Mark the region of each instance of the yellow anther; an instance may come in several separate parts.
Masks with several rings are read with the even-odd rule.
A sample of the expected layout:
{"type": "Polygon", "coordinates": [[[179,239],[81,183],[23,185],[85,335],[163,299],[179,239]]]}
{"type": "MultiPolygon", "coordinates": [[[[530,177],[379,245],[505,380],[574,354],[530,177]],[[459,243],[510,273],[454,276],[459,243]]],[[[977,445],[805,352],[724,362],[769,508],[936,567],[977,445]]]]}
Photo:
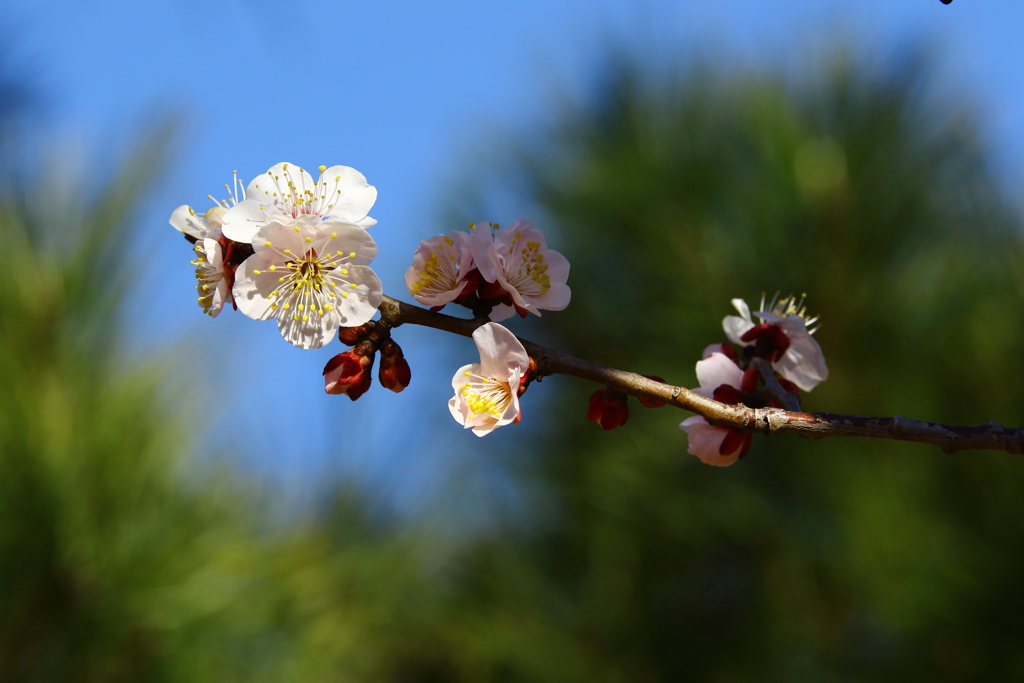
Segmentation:
{"type": "Polygon", "coordinates": [[[344,298],[348,298],[348,292],[342,292],[342,297],[344,298]]]}
{"type": "Polygon", "coordinates": [[[254,269],[253,273],[256,275],[259,275],[263,272],[257,269],[254,269]]]}
{"type": "Polygon", "coordinates": [[[320,165],[318,168],[318,169],[322,174],[326,169],[327,167],[324,165],[320,165]]]}
{"type": "Polygon", "coordinates": [[[353,258],[356,256],[356,252],[350,252],[349,254],[349,258],[353,258]]]}
{"type": "Polygon", "coordinates": [[[342,267],[341,272],[343,275],[347,275],[349,273],[348,269],[343,268],[342,267]]]}
{"type": "Polygon", "coordinates": [[[286,254],[290,254],[292,253],[290,249],[285,249],[283,253],[286,254]]]}
{"type": "Polygon", "coordinates": [[[273,244],[269,241],[265,241],[264,246],[267,247],[271,247],[272,245],[273,244]]]}
{"type": "Polygon", "coordinates": [[[207,291],[208,289],[208,285],[203,284],[202,287],[203,291],[207,291]]]}
{"type": "Polygon", "coordinates": [[[289,303],[285,303],[283,306],[284,311],[285,310],[289,310],[290,309],[290,305],[289,303]]]}
{"type": "Polygon", "coordinates": [[[300,228],[297,226],[296,225],[294,229],[296,233],[297,233],[301,232],[300,228]]]}
{"type": "Polygon", "coordinates": [[[282,276],[283,277],[279,277],[279,282],[284,282],[286,278],[282,276]]]}
{"type": "Polygon", "coordinates": [[[337,237],[337,233],[333,232],[332,232],[330,236],[332,239],[337,237]]]}
{"type": "Polygon", "coordinates": [[[324,313],[322,309],[320,309],[317,311],[318,315],[323,316],[324,313]]]}
{"type": "Polygon", "coordinates": [[[284,163],[281,169],[286,171],[288,167],[288,165],[286,162],[285,165],[284,163]]]}
{"type": "Polygon", "coordinates": [[[293,314],[293,320],[298,320],[299,317],[298,314],[293,314]]]}
{"type": "Polygon", "coordinates": [[[303,322],[308,322],[308,316],[303,314],[301,318],[303,322]]]}
{"type": "Polygon", "coordinates": [[[353,283],[352,282],[349,286],[353,289],[355,289],[357,288],[357,284],[353,283]]]}
{"type": "Polygon", "coordinates": [[[339,182],[341,177],[336,175],[335,182],[339,182]]]}
{"type": "Polygon", "coordinates": [[[269,265],[269,270],[274,271],[276,270],[276,265],[271,265],[270,267],[269,265]]]}
{"type": "Polygon", "coordinates": [[[311,237],[306,237],[305,240],[306,243],[311,243],[312,241],[311,237]]]}
{"type": "Polygon", "coordinates": [[[304,310],[304,305],[302,304],[298,304],[297,307],[297,309],[301,311],[304,310]]]}
{"type": "Polygon", "coordinates": [[[272,308],[270,309],[275,309],[277,308],[277,304],[275,303],[271,303],[270,307],[272,308]]]}
{"type": "Polygon", "coordinates": [[[463,374],[468,377],[472,376],[472,373],[468,371],[467,371],[463,374]]]}
{"type": "Polygon", "coordinates": [[[333,305],[328,304],[326,307],[328,311],[333,311],[334,309],[333,305]]]}

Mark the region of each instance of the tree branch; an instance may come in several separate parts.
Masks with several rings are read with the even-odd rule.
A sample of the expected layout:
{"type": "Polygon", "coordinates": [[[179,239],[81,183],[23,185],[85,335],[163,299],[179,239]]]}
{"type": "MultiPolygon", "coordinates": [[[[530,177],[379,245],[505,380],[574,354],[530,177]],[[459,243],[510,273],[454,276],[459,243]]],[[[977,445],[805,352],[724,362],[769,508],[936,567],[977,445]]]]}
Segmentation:
{"type": "MultiPolygon", "coordinates": [[[[936,446],[948,453],[969,449],[994,450],[1022,454],[1022,429],[1003,427],[994,421],[979,426],[956,426],[898,417],[866,417],[765,408],[754,409],[741,405],[728,405],[695,393],[685,388],[658,382],[637,374],[602,366],[520,339],[528,353],[538,364],[538,377],[564,374],[606,385],[625,394],[653,398],[702,416],[712,424],[742,428],[766,434],[792,432],[808,438],[845,437],[855,436],[917,442],[936,446]]],[[[471,338],[474,329],[489,321],[485,319],[464,319],[438,313],[385,296],[380,308],[381,320],[391,328],[406,324],[420,325],[471,338]]],[[[758,367],[769,391],[781,399],[792,395],[784,391],[770,368],[766,373],[758,367]]],[[[792,401],[780,400],[785,405],[793,407],[792,401]]]]}

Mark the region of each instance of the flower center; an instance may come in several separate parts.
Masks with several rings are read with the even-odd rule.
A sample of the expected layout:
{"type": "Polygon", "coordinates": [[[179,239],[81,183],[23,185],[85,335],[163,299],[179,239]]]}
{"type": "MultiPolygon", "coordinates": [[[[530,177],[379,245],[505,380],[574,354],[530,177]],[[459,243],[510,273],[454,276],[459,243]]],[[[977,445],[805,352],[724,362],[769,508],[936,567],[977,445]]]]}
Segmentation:
{"type": "Polygon", "coordinates": [[[544,263],[544,254],[540,252],[540,242],[526,241],[524,246],[519,246],[522,235],[520,232],[516,232],[508,249],[508,255],[505,260],[505,270],[506,280],[521,293],[533,296],[539,296],[544,294],[551,288],[550,277],[547,273],[548,265],[544,263]],[[514,255],[518,247],[519,255],[514,255]]]}
{"type": "Polygon", "coordinates": [[[508,384],[494,379],[475,375],[467,371],[465,375],[475,380],[463,385],[461,389],[462,395],[466,400],[472,417],[482,414],[488,414],[495,418],[500,419],[507,409],[512,400],[512,392],[508,384]]]}
{"type": "Polygon", "coordinates": [[[410,286],[411,294],[435,295],[454,290],[458,282],[457,265],[457,255],[454,249],[454,241],[448,236],[444,236],[443,240],[431,254],[425,263],[423,271],[417,271],[419,279],[410,286]]]}
{"type": "MultiPolygon", "coordinates": [[[[769,312],[782,317],[787,317],[794,315],[803,318],[805,325],[809,328],[819,320],[818,316],[813,317],[808,314],[805,304],[806,294],[802,294],[798,301],[794,295],[778,299],[779,294],[777,291],[766,309],[765,304],[765,296],[762,294],[761,306],[760,310],[763,312],[769,312]]],[[[817,328],[808,332],[813,335],[817,328]]]]}
{"type": "Polygon", "coordinates": [[[325,178],[323,174],[327,166],[319,166],[320,179],[310,185],[304,169],[298,168],[297,181],[288,164],[284,164],[280,175],[275,175],[269,172],[265,174],[270,180],[269,187],[265,180],[263,189],[257,183],[255,187],[261,189],[272,198],[276,207],[294,218],[300,215],[313,215],[324,216],[328,215],[334,204],[342,195],[340,175],[332,179],[325,178]]]}

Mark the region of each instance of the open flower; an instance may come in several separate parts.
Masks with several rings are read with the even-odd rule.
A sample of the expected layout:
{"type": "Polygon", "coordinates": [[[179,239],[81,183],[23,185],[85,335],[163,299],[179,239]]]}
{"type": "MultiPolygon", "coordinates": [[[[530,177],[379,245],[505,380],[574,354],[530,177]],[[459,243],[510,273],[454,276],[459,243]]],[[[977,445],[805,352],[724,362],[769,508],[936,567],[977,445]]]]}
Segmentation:
{"type": "Polygon", "coordinates": [[[540,316],[540,310],[563,310],[570,302],[571,292],[566,283],[570,267],[568,261],[558,252],[547,248],[543,232],[529,221],[521,219],[495,232],[492,239],[490,223],[480,223],[475,226],[470,239],[474,261],[483,280],[497,285],[510,302],[496,307],[491,314],[491,320],[503,320],[518,312],[523,318],[528,311],[540,316]]]}
{"type": "Polygon", "coordinates": [[[367,215],[376,200],[377,192],[356,169],[345,166],[319,167],[320,179],[315,181],[307,171],[290,163],[279,163],[254,179],[246,189],[245,198],[223,215],[223,231],[230,239],[241,242],[250,242],[262,226],[274,218],[295,218],[305,215],[316,216],[322,219],[334,219],[363,228],[373,227],[377,221],[367,215]]]}
{"type": "Polygon", "coordinates": [[[773,298],[766,309],[763,296],[760,310],[754,314],[762,321],[758,324],[753,322],[749,308],[743,299],[733,299],[732,303],[741,316],[727,316],[723,321],[723,327],[729,339],[738,346],[751,347],[752,354],[770,361],[776,373],[789,380],[802,390],[810,391],[819,383],[828,378],[828,370],[821,348],[812,336],[816,329],[808,329],[818,318],[808,318],[802,297],[798,303],[793,296],[777,301],[773,298]]]}
{"type": "Polygon", "coordinates": [[[442,234],[421,242],[414,255],[412,264],[406,272],[405,279],[407,288],[414,298],[422,304],[433,307],[441,307],[457,299],[464,293],[470,293],[476,289],[476,278],[467,279],[472,269],[472,254],[469,244],[469,234],[459,231],[452,231],[446,236],[442,234]]]}
{"type": "Polygon", "coordinates": [[[472,428],[476,436],[485,436],[496,428],[518,421],[521,415],[519,400],[520,388],[529,374],[529,357],[524,347],[512,333],[502,326],[495,323],[487,323],[476,329],[472,335],[481,357],[480,363],[467,365],[458,370],[451,381],[455,394],[448,404],[453,417],[466,428],[472,428]]]}
{"type": "Polygon", "coordinates": [[[354,327],[369,321],[382,301],[382,284],[369,265],[377,254],[377,246],[369,233],[359,227],[336,220],[323,220],[313,215],[302,215],[296,218],[274,217],[255,234],[253,241],[254,253],[237,270],[233,295],[240,311],[256,320],[277,319],[279,330],[286,340],[298,347],[309,349],[319,348],[332,340],[340,326],[354,327]]]}
{"type": "MultiPolygon", "coordinates": [[[[729,466],[744,456],[750,448],[752,435],[748,431],[730,427],[711,425],[701,416],[694,416],[682,422],[679,427],[688,434],[688,452],[696,456],[704,463],[717,466],[729,466]]],[[[693,392],[722,402],[734,405],[740,403],[741,393],[756,390],[757,374],[754,370],[743,371],[732,360],[722,353],[715,352],[696,364],[696,373],[701,386],[693,392]]]]}

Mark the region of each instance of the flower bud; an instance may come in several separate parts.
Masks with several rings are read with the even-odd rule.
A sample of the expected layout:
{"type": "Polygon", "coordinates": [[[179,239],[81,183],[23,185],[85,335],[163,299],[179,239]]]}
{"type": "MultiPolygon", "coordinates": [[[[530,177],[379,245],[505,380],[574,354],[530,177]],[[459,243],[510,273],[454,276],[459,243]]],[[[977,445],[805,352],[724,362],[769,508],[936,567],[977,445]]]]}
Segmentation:
{"type": "Polygon", "coordinates": [[[409,385],[411,378],[411,369],[399,345],[391,339],[386,339],[380,348],[381,360],[379,371],[379,380],[384,387],[396,393],[403,391],[409,385]]]}
{"type": "Polygon", "coordinates": [[[626,424],[628,416],[627,396],[610,388],[606,388],[598,391],[591,395],[586,419],[599,423],[605,430],[611,430],[626,424]]]}
{"type": "Polygon", "coordinates": [[[343,345],[354,346],[370,335],[377,325],[376,321],[371,320],[357,327],[339,327],[339,340],[343,345]]]}
{"type": "MultiPolygon", "coordinates": [[[[645,407],[652,408],[658,408],[666,406],[666,402],[652,398],[642,396],[637,398],[645,407]]],[[[665,383],[664,379],[655,375],[645,375],[645,377],[660,383],[665,383]]]]}
{"type": "Polygon", "coordinates": [[[371,382],[371,376],[374,354],[372,350],[367,351],[362,345],[331,358],[324,369],[323,374],[325,378],[325,391],[329,394],[345,394],[354,401],[367,391],[371,382]]]}

